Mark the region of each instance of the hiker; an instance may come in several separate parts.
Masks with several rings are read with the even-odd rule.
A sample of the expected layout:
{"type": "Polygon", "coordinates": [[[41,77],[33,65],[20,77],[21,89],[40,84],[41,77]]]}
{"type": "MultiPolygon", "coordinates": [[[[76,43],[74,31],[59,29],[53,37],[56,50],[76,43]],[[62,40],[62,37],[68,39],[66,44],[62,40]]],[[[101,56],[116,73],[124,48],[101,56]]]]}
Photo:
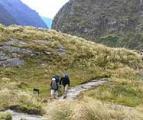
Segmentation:
{"type": "Polygon", "coordinates": [[[52,78],[51,85],[50,83],[51,89],[51,97],[55,99],[58,98],[58,85],[55,78],[52,78]]]}
{"type": "Polygon", "coordinates": [[[60,85],[62,85],[64,90],[64,93],[63,98],[66,98],[67,96],[68,87],[70,86],[70,80],[68,75],[66,73],[63,78],[62,76],[60,80],[60,85]]]}

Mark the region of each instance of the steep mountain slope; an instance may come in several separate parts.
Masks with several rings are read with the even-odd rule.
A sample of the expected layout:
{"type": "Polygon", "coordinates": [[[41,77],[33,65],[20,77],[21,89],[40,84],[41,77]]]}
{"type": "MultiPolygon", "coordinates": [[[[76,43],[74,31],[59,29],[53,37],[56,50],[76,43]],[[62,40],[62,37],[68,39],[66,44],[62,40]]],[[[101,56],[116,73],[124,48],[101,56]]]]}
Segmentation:
{"type": "Polygon", "coordinates": [[[16,24],[16,22],[10,14],[6,11],[2,5],[0,5],[0,23],[7,25],[14,24],[16,24]]]}
{"type": "Polygon", "coordinates": [[[37,13],[31,9],[19,0],[0,0],[0,14],[4,14],[4,16],[0,17],[0,21],[2,21],[1,23],[5,24],[6,25],[14,24],[26,26],[44,27],[46,27],[46,25],[38,14],[39,13],[37,13]]]}
{"type": "Polygon", "coordinates": [[[112,46],[122,46],[130,48],[135,48],[137,49],[143,47],[143,44],[141,43],[143,40],[142,34],[143,30],[143,1],[141,0],[70,0],[59,12],[56,16],[53,22],[52,28],[66,33],[70,33],[70,34],[79,36],[96,41],[112,46]],[[107,37],[107,35],[111,36],[120,37],[117,39],[112,39],[107,37]],[[101,36],[106,36],[103,38],[107,38],[103,40],[97,39],[101,36]],[[142,44],[138,44],[137,41],[140,43],[142,44]]]}

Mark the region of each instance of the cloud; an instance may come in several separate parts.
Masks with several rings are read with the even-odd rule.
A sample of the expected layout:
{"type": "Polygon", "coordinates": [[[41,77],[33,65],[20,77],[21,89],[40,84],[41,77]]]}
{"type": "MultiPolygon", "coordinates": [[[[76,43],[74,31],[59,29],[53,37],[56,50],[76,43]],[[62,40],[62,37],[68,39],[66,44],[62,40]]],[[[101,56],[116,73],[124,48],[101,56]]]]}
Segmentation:
{"type": "Polygon", "coordinates": [[[20,0],[23,2],[33,9],[37,11],[41,16],[45,16],[51,18],[53,18],[62,6],[67,2],[69,1],[67,0],[20,0]]]}

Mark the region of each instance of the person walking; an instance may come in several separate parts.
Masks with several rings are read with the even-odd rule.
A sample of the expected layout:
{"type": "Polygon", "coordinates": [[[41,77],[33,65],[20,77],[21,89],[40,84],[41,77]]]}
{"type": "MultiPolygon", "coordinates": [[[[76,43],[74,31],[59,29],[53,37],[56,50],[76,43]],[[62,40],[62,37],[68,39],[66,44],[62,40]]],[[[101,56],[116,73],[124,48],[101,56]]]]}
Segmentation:
{"type": "Polygon", "coordinates": [[[59,98],[58,97],[58,83],[57,83],[55,78],[52,78],[50,86],[51,88],[51,97],[55,99],[59,98]]]}
{"type": "Polygon", "coordinates": [[[60,81],[60,85],[62,85],[64,90],[63,98],[66,98],[67,96],[68,89],[70,85],[70,80],[68,75],[66,74],[62,77],[61,77],[60,81]]]}
{"type": "Polygon", "coordinates": [[[62,93],[60,89],[61,89],[60,80],[61,77],[57,74],[56,74],[52,77],[56,79],[56,83],[58,84],[58,92],[57,90],[58,94],[59,95],[63,94],[62,93]]]}

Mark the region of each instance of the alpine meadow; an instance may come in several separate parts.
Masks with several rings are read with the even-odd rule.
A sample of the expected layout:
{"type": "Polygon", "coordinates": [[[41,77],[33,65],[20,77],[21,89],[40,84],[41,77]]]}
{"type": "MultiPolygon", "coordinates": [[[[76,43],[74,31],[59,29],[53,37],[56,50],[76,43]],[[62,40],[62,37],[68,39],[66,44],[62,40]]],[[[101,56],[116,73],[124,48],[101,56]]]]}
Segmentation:
{"type": "Polygon", "coordinates": [[[143,0],[66,0],[59,1],[57,0],[41,0],[42,4],[38,4],[38,1],[26,0],[0,0],[0,120],[143,120],[143,41],[143,31],[142,27],[143,7],[143,0]],[[48,13],[52,13],[51,9],[52,7],[54,12],[57,6],[58,14],[53,13],[54,18],[51,18],[48,13]],[[48,4],[45,8],[44,5],[48,4]]]}

